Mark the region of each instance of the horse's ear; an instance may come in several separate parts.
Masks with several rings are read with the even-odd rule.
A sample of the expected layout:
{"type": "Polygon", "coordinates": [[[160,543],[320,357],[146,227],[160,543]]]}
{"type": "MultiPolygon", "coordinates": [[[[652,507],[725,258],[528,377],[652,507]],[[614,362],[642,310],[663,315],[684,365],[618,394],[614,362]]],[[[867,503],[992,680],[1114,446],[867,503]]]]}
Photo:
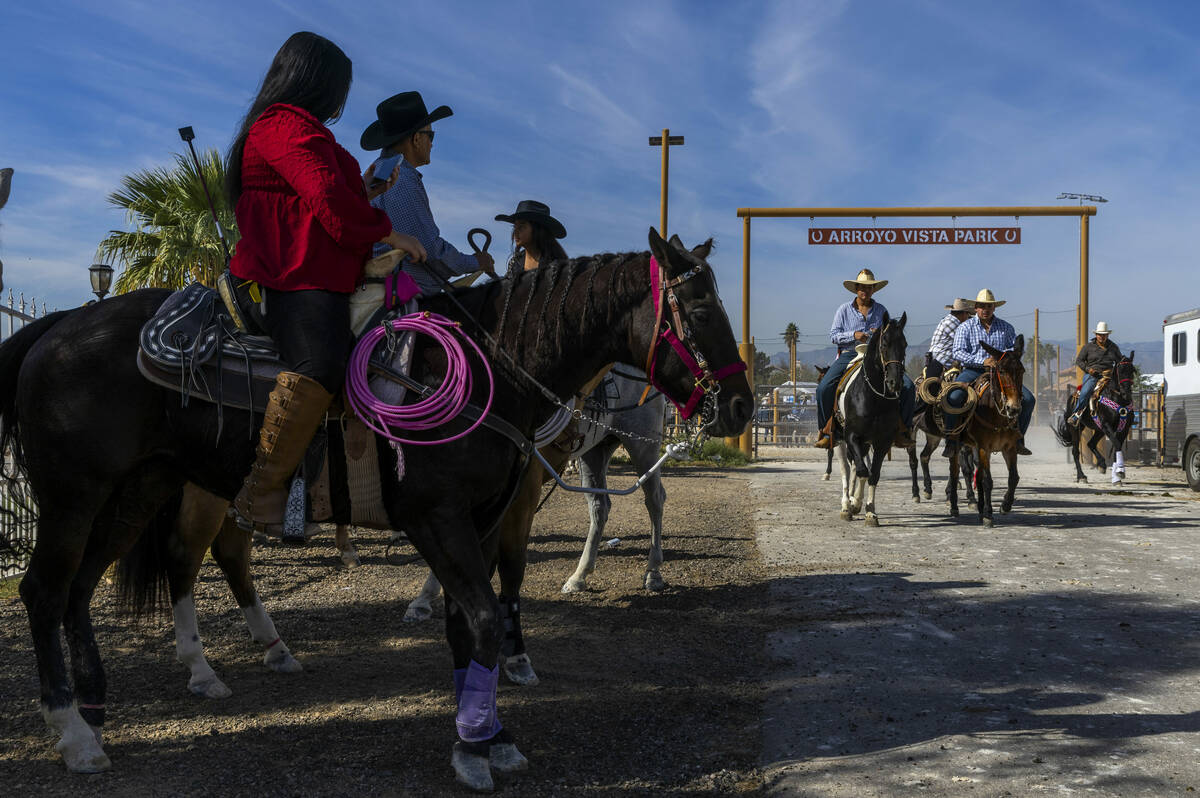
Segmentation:
{"type": "Polygon", "coordinates": [[[652,253],[657,260],[665,267],[670,263],[670,253],[673,249],[659,234],[655,228],[650,227],[648,235],[649,245],[652,253]]]}
{"type": "Polygon", "coordinates": [[[881,330],[888,325],[891,319],[889,313],[885,310],[883,314],[880,326],[879,330],[881,330]]]}
{"type": "Polygon", "coordinates": [[[1134,359],[1135,351],[1136,350],[1131,350],[1128,356],[1128,360],[1132,363],[1134,359]]]}
{"type": "Polygon", "coordinates": [[[985,342],[981,341],[980,346],[984,349],[987,354],[993,358],[998,359],[1002,356],[1003,353],[985,342]]]}
{"type": "Polygon", "coordinates": [[[692,255],[701,259],[706,261],[713,248],[713,240],[711,237],[704,242],[691,250],[692,255]]]}
{"type": "Polygon", "coordinates": [[[1025,340],[1023,334],[1019,334],[1016,338],[1013,353],[1020,359],[1024,351],[1025,340]]]}
{"type": "Polygon", "coordinates": [[[906,325],[907,319],[907,311],[903,311],[900,319],[899,324],[901,330],[903,330],[906,325]]]}
{"type": "Polygon", "coordinates": [[[681,251],[685,251],[686,249],[682,241],[677,234],[673,234],[668,241],[670,244],[681,251]]]}

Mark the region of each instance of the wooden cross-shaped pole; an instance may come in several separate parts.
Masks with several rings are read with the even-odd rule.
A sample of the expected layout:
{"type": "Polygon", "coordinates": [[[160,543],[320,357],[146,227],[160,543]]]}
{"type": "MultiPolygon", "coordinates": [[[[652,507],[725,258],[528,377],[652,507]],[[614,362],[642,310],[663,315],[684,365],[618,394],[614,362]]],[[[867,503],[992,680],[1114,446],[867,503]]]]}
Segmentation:
{"type": "Polygon", "coordinates": [[[664,239],[668,237],[667,228],[668,206],[668,182],[669,146],[680,146],[684,144],[684,135],[670,136],[668,128],[664,128],[661,136],[655,136],[649,137],[649,146],[662,146],[661,186],[660,209],[660,234],[664,239]]]}

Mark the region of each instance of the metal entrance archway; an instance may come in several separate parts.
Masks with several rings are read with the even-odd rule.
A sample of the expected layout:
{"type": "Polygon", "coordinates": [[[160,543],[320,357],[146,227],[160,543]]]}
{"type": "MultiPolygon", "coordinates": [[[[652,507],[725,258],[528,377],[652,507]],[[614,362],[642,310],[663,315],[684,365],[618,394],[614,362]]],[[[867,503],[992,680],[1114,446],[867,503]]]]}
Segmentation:
{"type": "MultiPolygon", "coordinates": [[[[755,356],[750,334],[750,239],[752,218],[812,218],[940,217],[944,218],[965,217],[1034,217],[1043,216],[1080,217],[1080,296],[1077,314],[1077,351],[1087,341],[1088,317],[1088,301],[1089,217],[1097,214],[1096,206],[1077,206],[987,207],[903,207],[777,208],[738,208],[737,215],[743,219],[743,263],[742,340],[739,346],[739,353],[748,367],[751,387],[755,386],[753,368],[755,356]]],[[[753,444],[753,426],[740,437],[740,448],[748,458],[752,456],[753,444]]],[[[732,446],[735,439],[728,439],[732,446]]]]}

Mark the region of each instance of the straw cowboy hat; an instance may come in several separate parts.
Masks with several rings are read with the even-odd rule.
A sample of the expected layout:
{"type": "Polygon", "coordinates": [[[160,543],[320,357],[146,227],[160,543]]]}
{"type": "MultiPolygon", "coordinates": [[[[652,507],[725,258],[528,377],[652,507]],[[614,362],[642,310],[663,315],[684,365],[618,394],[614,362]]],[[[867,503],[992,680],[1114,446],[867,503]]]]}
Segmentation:
{"type": "Polygon", "coordinates": [[[1109,327],[1105,321],[1099,321],[1096,327],[1093,331],[1093,333],[1098,335],[1101,334],[1109,335],[1112,331],[1109,327]]]}
{"type": "Polygon", "coordinates": [[[984,288],[979,291],[974,302],[975,305],[984,304],[989,304],[994,307],[998,307],[1006,303],[1006,300],[997,300],[990,289],[984,288]]]}
{"type": "Polygon", "coordinates": [[[513,214],[509,215],[502,214],[495,216],[495,220],[512,223],[522,219],[546,227],[556,239],[563,239],[566,235],[566,231],[562,223],[550,215],[549,205],[533,200],[524,200],[519,202],[513,214]]]}
{"type": "Polygon", "coordinates": [[[360,146],[365,150],[380,150],[414,133],[429,123],[451,116],[454,112],[447,106],[443,105],[436,108],[433,112],[429,112],[419,92],[411,91],[394,95],[377,105],[377,119],[365,129],[360,139],[360,146]]]}
{"type": "Polygon", "coordinates": [[[946,305],[944,309],[954,312],[970,311],[974,309],[974,303],[970,300],[963,298],[955,298],[953,305],[946,305]]]}
{"type": "Polygon", "coordinates": [[[856,279],[843,281],[844,287],[853,294],[857,292],[856,285],[865,285],[874,287],[877,292],[888,284],[888,280],[876,280],[872,270],[863,268],[858,274],[856,279]]]}

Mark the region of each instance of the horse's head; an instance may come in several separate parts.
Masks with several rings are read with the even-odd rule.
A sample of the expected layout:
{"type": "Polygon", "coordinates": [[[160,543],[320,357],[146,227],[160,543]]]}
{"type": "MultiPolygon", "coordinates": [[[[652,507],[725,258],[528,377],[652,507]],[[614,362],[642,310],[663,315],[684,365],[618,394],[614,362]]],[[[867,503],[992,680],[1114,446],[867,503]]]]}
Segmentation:
{"type": "Polygon", "coordinates": [[[739,435],[753,415],[753,397],[728,317],[719,296],[713,271],[706,261],[712,247],[711,239],[688,251],[676,235],[668,244],[652,227],[648,236],[653,259],[650,275],[657,327],[649,330],[635,330],[636,338],[649,333],[640,345],[652,352],[652,367],[648,370],[650,379],[688,418],[699,404],[707,431],[714,436],[739,435]]]}
{"type": "Polygon", "coordinates": [[[1131,350],[1128,356],[1122,357],[1114,367],[1110,386],[1119,405],[1126,406],[1132,404],[1132,393],[1134,384],[1136,380],[1136,372],[1133,362],[1135,352],[1131,350]]]}
{"type": "Polygon", "coordinates": [[[868,358],[877,357],[883,372],[884,393],[892,397],[898,395],[903,387],[904,365],[907,343],[904,333],[907,317],[906,311],[899,320],[891,319],[885,311],[880,328],[872,336],[868,345],[868,358]]]}
{"type": "Polygon", "coordinates": [[[1001,351],[981,341],[981,346],[995,362],[993,368],[992,391],[996,392],[995,401],[997,408],[1006,416],[1013,418],[1020,414],[1023,378],[1025,370],[1022,360],[1024,349],[1024,335],[1017,335],[1013,349],[1001,351]]]}

